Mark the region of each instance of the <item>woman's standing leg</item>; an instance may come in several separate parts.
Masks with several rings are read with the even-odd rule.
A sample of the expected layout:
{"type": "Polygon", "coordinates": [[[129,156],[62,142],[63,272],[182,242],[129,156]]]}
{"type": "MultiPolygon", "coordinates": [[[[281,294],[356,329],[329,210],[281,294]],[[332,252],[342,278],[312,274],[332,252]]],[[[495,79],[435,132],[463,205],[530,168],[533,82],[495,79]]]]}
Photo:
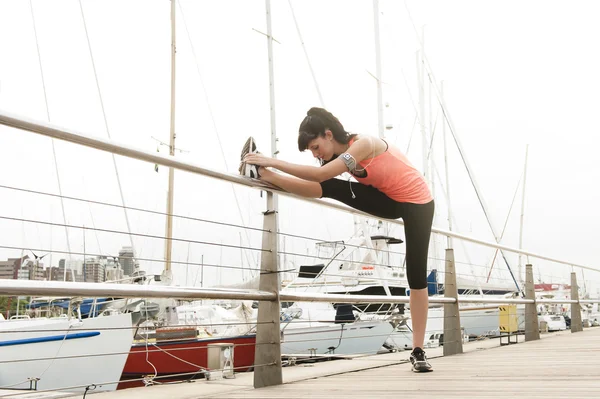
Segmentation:
{"type": "Polygon", "coordinates": [[[423,348],[425,336],[428,312],[428,303],[427,268],[428,252],[434,209],[434,201],[427,204],[405,204],[405,210],[403,216],[405,230],[406,246],[406,261],[407,277],[410,289],[410,309],[413,332],[413,348],[423,348]]]}
{"type": "Polygon", "coordinates": [[[426,288],[424,289],[410,289],[410,310],[413,332],[413,348],[423,348],[428,314],[428,292],[426,288]]]}

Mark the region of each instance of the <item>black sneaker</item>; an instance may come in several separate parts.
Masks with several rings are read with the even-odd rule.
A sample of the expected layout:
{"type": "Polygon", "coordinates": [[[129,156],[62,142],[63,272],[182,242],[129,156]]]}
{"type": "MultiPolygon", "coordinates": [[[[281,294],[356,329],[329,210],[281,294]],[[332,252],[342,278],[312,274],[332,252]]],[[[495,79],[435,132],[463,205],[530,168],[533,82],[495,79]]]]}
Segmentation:
{"type": "Polygon", "coordinates": [[[241,175],[257,179],[261,177],[258,172],[258,166],[245,163],[243,160],[246,155],[250,153],[257,153],[257,148],[253,137],[249,137],[243,147],[240,158],[241,162],[238,170],[241,175]]]}
{"type": "Polygon", "coordinates": [[[430,364],[428,363],[427,358],[425,353],[422,349],[417,347],[412,352],[410,356],[410,360],[413,366],[412,370],[415,372],[429,372],[433,370],[430,364]]]}

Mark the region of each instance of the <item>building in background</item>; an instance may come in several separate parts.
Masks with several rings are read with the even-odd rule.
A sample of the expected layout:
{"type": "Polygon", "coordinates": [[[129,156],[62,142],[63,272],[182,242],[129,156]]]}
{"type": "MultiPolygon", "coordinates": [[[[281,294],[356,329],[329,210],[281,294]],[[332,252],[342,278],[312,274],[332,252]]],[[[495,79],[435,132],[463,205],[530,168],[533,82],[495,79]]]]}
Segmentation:
{"type": "Polygon", "coordinates": [[[83,264],[83,270],[84,282],[91,282],[98,283],[105,282],[106,278],[106,257],[90,257],[92,258],[87,258],[83,264]]]}
{"type": "Polygon", "coordinates": [[[118,262],[121,266],[123,270],[123,274],[126,276],[133,276],[135,271],[140,267],[135,260],[135,256],[134,252],[133,247],[129,246],[124,246],[119,252],[119,257],[118,262]]]}
{"type": "Polygon", "coordinates": [[[58,268],[57,279],[59,281],[69,281],[82,282],[84,281],[83,266],[83,260],[74,260],[60,259],[58,268]]]}
{"type": "Polygon", "coordinates": [[[0,279],[16,279],[18,276],[18,271],[23,260],[27,259],[29,257],[27,256],[21,258],[10,258],[5,261],[0,261],[0,279]]]}
{"type": "Polygon", "coordinates": [[[50,281],[62,281],[65,274],[61,274],[60,271],[59,267],[53,266],[49,266],[51,267],[48,267],[44,270],[45,274],[45,280],[50,281]]]}
{"type": "Polygon", "coordinates": [[[120,261],[124,262],[131,276],[140,268],[133,257],[134,253],[132,247],[123,247],[119,253],[119,257],[107,256],[88,257],[84,259],[60,259],[57,266],[51,266],[46,269],[39,259],[31,259],[27,255],[20,258],[10,258],[4,261],[0,261],[0,279],[38,280],[88,282],[100,283],[109,281],[122,282],[127,275],[120,261]]]}
{"type": "Polygon", "coordinates": [[[120,264],[116,258],[108,258],[105,271],[105,282],[121,282],[124,278],[124,272],[120,264]]]}
{"type": "Polygon", "coordinates": [[[22,280],[35,280],[42,281],[46,278],[44,270],[44,264],[38,261],[26,260],[17,271],[17,279],[22,280]]]}
{"type": "Polygon", "coordinates": [[[42,280],[46,279],[43,263],[30,259],[28,255],[26,255],[21,258],[10,258],[5,261],[0,261],[0,279],[38,280],[42,280]]]}

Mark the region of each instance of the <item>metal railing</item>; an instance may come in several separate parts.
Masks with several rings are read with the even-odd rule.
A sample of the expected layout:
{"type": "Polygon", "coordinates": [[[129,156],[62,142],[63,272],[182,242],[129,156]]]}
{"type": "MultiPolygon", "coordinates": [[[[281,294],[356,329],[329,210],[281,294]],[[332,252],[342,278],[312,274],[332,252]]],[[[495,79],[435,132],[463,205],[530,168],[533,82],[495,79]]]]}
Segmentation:
{"type": "MultiPolygon", "coordinates": [[[[323,294],[315,293],[294,293],[276,290],[240,290],[217,288],[171,287],[155,285],[128,285],[109,283],[79,283],[71,282],[15,280],[0,280],[0,296],[32,295],[97,297],[104,296],[147,298],[158,298],[252,300],[264,303],[269,302],[278,306],[259,307],[258,325],[267,329],[258,329],[256,344],[265,346],[261,349],[262,362],[266,365],[255,369],[255,386],[271,385],[281,380],[280,331],[280,311],[279,302],[337,302],[351,304],[409,304],[409,297],[403,296],[323,294]],[[261,338],[265,330],[270,334],[267,339],[261,338]]],[[[531,265],[527,266],[526,298],[490,298],[475,296],[459,296],[457,292],[454,253],[452,249],[447,249],[445,259],[445,293],[443,297],[429,297],[430,304],[442,304],[444,308],[444,356],[462,352],[462,346],[459,304],[525,304],[525,334],[527,340],[539,338],[536,305],[541,304],[571,304],[573,332],[579,331],[581,322],[580,305],[600,302],[596,299],[579,299],[575,273],[571,273],[571,299],[535,299],[531,265]]],[[[260,181],[218,171],[126,145],[113,140],[104,139],[62,128],[48,123],[10,114],[0,110],[0,124],[112,153],[253,188],[291,197],[348,213],[366,216],[371,216],[343,205],[315,199],[302,198],[260,181]]],[[[433,227],[432,232],[484,246],[596,272],[600,270],[586,265],[582,265],[475,238],[433,227]]],[[[266,236],[277,234],[277,229],[266,223],[263,229],[263,243],[261,251],[278,254],[277,250],[273,251],[266,236]]],[[[266,276],[271,277],[281,269],[275,265],[262,263],[261,281],[266,276]]],[[[395,224],[404,224],[399,220],[389,220],[395,224]]],[[[277,262],[277,256],[272,256],[271,261],[277,262]]]]}
{"type": "MultiPolygon", "coordinates": [[[[357,215],[373,217],[367,213],[356,210],[347,206],[320,200],[301,197],[284,191],[277,187],[258,180],[250,179],[238,175],[216,171],[199,165],[181,161],[176,158],[145,150],[120,142],[74,131],[50,123],[13,114],[0,110],[0,124],[76,144],[167,167],[225,181],[298,199],[307,202],[357,215]]],[[[434,226],[432,232],[484,246],[570,266],[595,271],[600,271],[596,268],[542,255],[532,252],[483,240],[438,228],[434,226]]],[[[387,221],[393,224],[404,225],[401,220],[392,219],[387,221]]]]}

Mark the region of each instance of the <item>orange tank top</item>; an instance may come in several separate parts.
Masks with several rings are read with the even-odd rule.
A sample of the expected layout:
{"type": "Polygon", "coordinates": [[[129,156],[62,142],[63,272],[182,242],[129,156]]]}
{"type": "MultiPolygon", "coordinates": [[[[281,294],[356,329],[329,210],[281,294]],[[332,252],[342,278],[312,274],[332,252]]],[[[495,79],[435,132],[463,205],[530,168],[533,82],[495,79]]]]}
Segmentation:
{"type": "MultiPolygon", "coordinates": [[[[389,144],[384,140],[388,147],[385,152],[373,158],[363,160],[357,165],[355,173],[352,174],[360,183],[374,187],[396,201],[419,204],[429,203],[433,199],[430,191],[422,175],[410,162],[405,155],[401,153],[399,149],[389,144]],[[360,175],[366,173],[366,176],[360,178],[360,175]]],[[[352,146],[354,138],[348,143],[352,146]]]]}

